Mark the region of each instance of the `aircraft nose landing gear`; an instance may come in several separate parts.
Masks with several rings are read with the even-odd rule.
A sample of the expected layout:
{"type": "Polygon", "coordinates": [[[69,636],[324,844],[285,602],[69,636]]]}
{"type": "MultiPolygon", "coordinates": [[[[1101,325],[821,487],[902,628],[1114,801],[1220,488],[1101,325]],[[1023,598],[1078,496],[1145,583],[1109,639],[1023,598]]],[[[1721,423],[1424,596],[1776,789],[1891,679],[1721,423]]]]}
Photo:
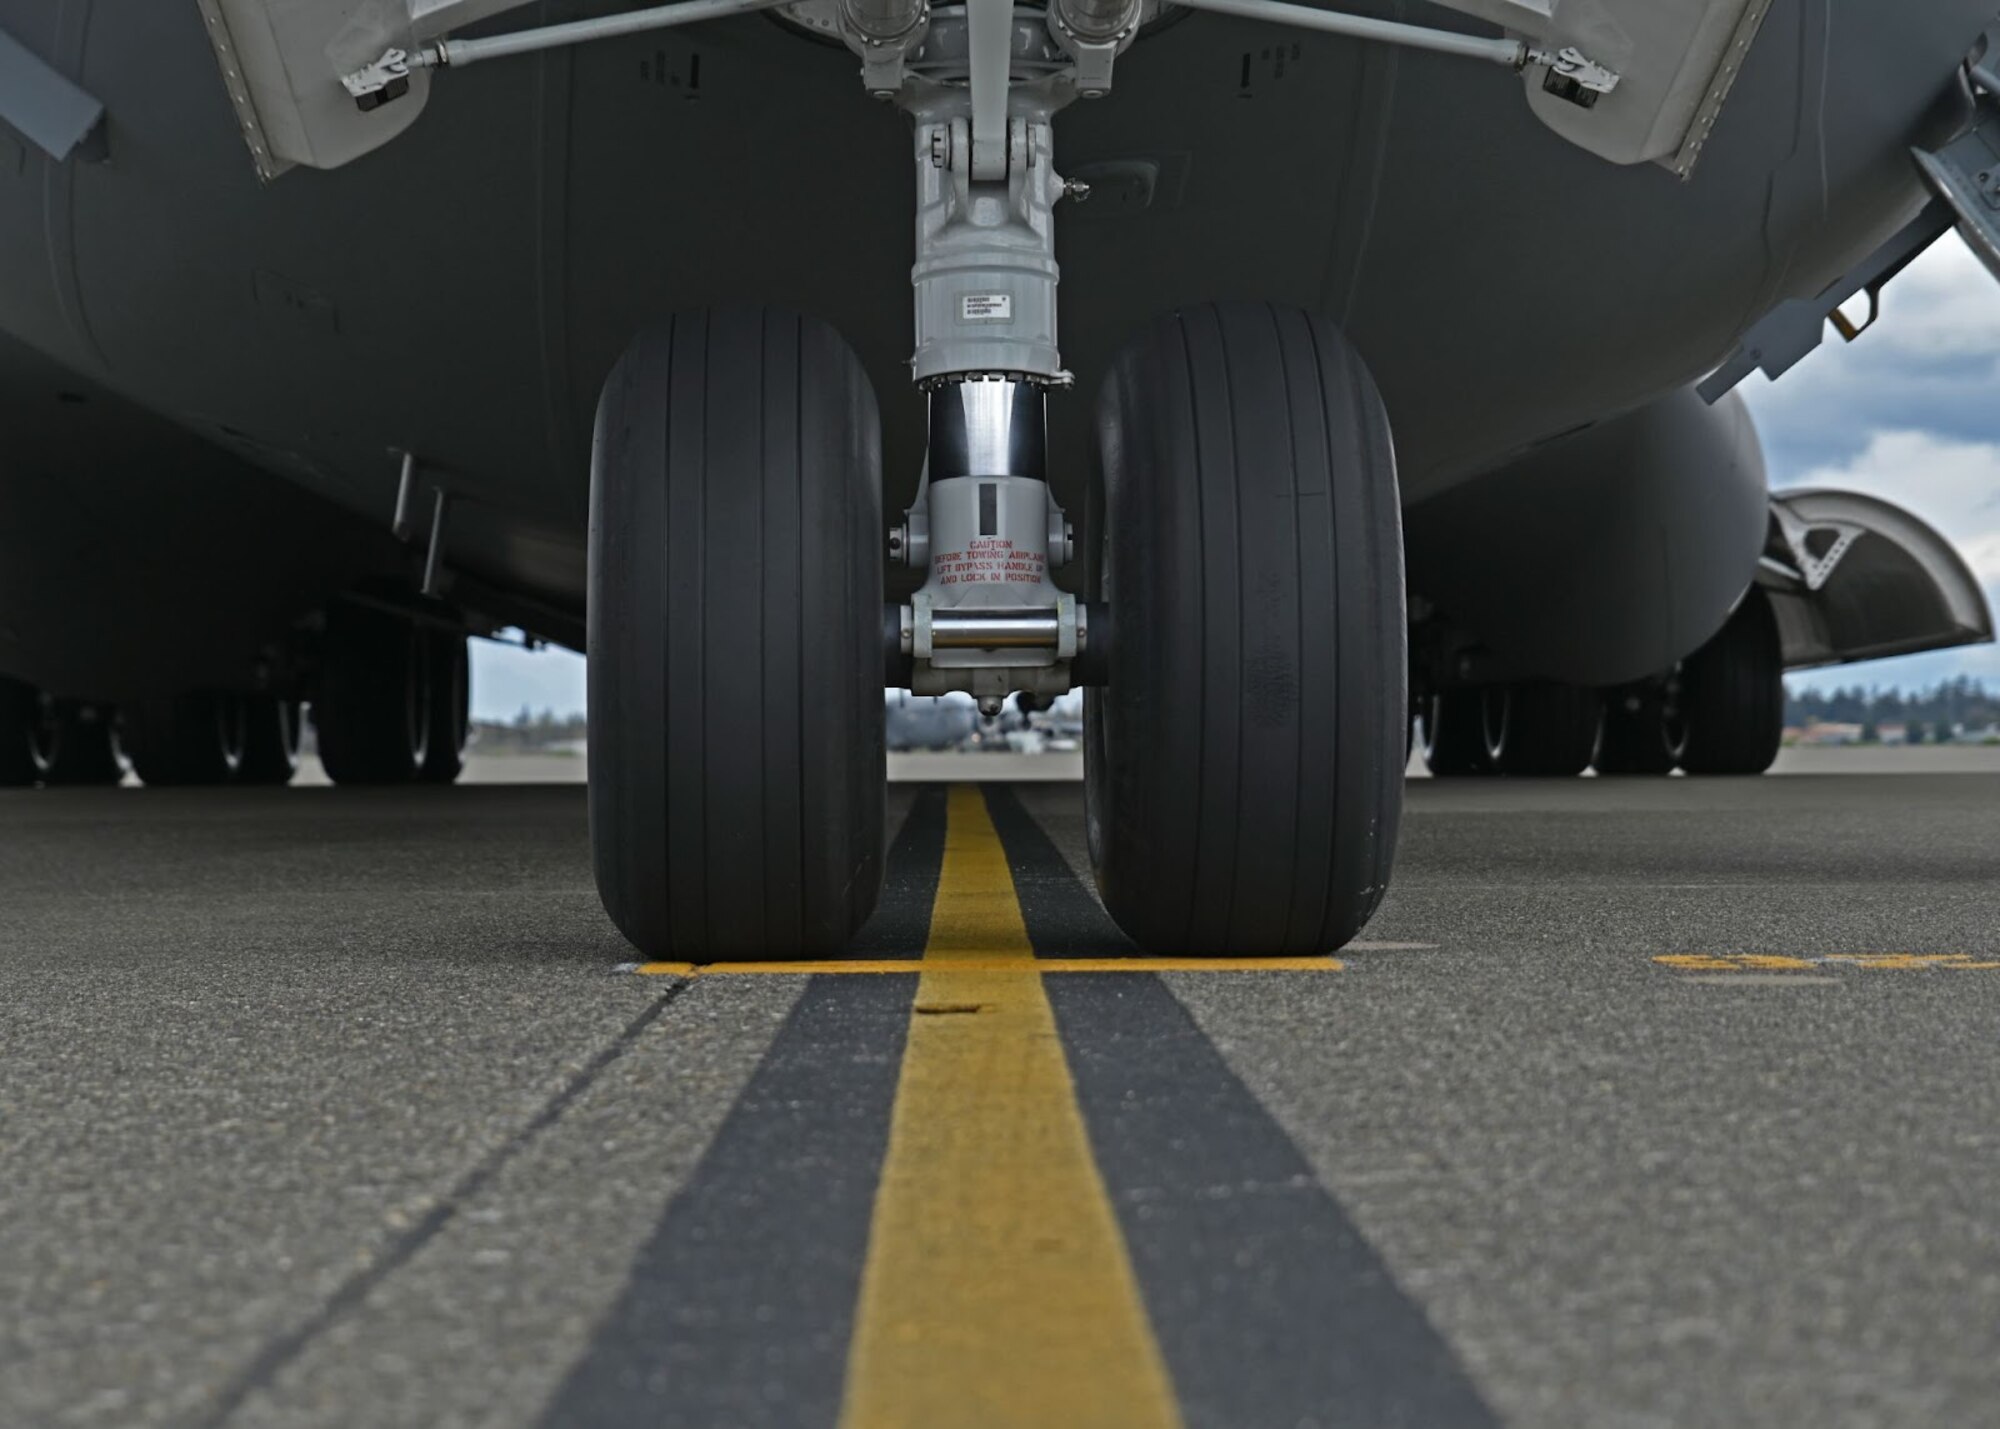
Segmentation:
{"type": "Polygon", "coordinates": [[[991,713],[1016,692],[1043,699],[1089,684],[1086,748],[1091,845],[1107,909],[1150,950],[1223,954],[1328,951],[1354,936],[1386,889],[1400,808],[1407,684],[1399,511],[1386,417],[1361,360],[1324,319],[1270,306],[1189,308],[1140,337],[1116,363],[1099,412],[1107,528],[1098,533],[1101,604],[1087,604],[1049,578],[1073,557],[1074,530],[1047,485],[1046,401],[1073,383],[1058,354],[1054,206],[1079,192],[1055,172],[1052,115],[1075,98],[1101,95],[1154,0],[1056,0],[1044,11],[988,0],[933,11],[920,0],[796,0],[787,13],[843,35],[861,59],[864,86],[912,115],[917,195],[913,374],[928,404],[929,452],[917,499],[887,540],[895,558],[926,573],[914,598],[883,613],[879,448],[874,397],[855,357],[830,329],[786,313],[690,314],[636,340],[604,389],[593,454],[589,613],[592,831],[598,886],[614,922],[650,957],[787,957],[838,952],[873,906],[883,877],[883,673],[923,694],[968,691],[991,713]]]}

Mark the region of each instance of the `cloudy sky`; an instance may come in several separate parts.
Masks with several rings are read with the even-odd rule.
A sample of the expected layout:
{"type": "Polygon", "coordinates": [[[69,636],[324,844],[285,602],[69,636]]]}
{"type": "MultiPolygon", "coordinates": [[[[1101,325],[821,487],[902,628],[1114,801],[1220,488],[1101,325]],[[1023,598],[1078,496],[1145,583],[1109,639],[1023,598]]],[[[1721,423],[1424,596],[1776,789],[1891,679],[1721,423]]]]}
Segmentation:
{"type": "MultiPolygon", "coordinates": [[[[1773,487],[1831,486],[1873,493],[1910,509],[1955,541],[1995,599],[2000,601],[2000,287],[1954,235],[1938,244],[1886,290],[1882,322],[1849,347],[1835,337],[1775,385],[1754,374],[1743,387],[1764,435],[1773,487]]],[[[475,641],[475,705],[479,718],[510,718],[524,706],[567,713],[584,707],[583,661],[566,651],[524,652],[518,647],[475,641]]],[[[1807,676],[1808,682],[1913,685],[1964,672],[2000,682],[2000,648],[1987,646],[1879,662],[1807,676]]]]}
{"type": "MultiPolygon", "coordinates": [[[[1897,503],[1929,522],[1956,544],[1995,601],[2000,601],[2000,286],[1954,234],[1939,243],[1886,289],[1881,322],[1850,347],[1829,332],[1829,343],[1775,384],[1756,374],[1743,387],[1764,437],[1772,486],[1827,486],[1863,491],[1897,503]]],[[[1876,683],[1908,687],[1962,672],[2000,681],[2000,647],[1983,646],[1817,672],[1801,678],[1807,683],[1876,683]]]]}

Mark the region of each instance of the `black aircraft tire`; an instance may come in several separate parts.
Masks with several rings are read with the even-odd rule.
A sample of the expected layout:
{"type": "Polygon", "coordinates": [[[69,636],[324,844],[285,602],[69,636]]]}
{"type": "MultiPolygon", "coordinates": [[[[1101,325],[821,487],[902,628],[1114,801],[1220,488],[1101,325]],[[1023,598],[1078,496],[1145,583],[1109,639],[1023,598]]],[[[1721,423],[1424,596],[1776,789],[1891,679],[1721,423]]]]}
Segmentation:
{"type": "Polygon", "coordinates": [[[145,699],[123,706],[123,748],[139,778],[150,787],[218,785],[234,781],[243,757],[246,734],[244,697],[228,692],[203,691],[176,696],[145,699]]]}
{"type": "Polygon", "coordinates": [[[1487,754],[1494,771],[1503,775],[1537,777],[1574,777],[1589,766],[1596,745],[1601,709],[1596,689],[1563,683],[1538,681],[1492,686],[1483,691],[1483,722],[1487,754]]]}
{"type": "Polygon", "coordinates": [[[1459,777],[1489,774],[1493,772],[1483,733],[1481,693],[1476,689],[1460,689],[1433,695],[1426,701],[1421,724],[1421,744],[1427,768],[1434,777],[1459,777]]]}
{"type": "Polygon", "coordinates": [[[1359,358],[1334,326],[1296,310],[1249,304],[1184,308],[1130,342],[1113,364],[1097,408],[1104,511],[1097,579],[1115,631],[1106,686],[1086,692],[1086,811],[1099,889],[1112,916],[1139,945],[1160,954],[1261,955],[1318,953],[1342,947],[1372,916],[1389,882],[1401,809],[1407,734],[1407,661],[1399,506],[1390,431],[1377,389],[1359,358]]]}
{"type": "Polygon", "coordinates": [[[857,356],[830,326],[791,312],[746,308],[682,315],[637,337],[609,377],[598,407],[592,467],[588,597],[590,818],[596,881],[608,915],[648,958],[735,959],[826,956],[841,951],[876,904],[883,878],[886,778],[883,716],[881,461],[876,397],[857,356]]]}
{"type": "Polygon", "coordinates": [[[1784,699],[1782,653],[1776,619],[1766,595],[1754,586],[1720,632],[1681,665],[1675,702],[1678,765],[1689,775],[1757,775],[1769,770],[1782,743],[1784,699]]]}
{"type": "Polygon", "coordinates": [[[110,706],[94,706],[64,701],[55,706],[56,740],[46,774],[47,784],[67,786],[107,786],[121,783],[128,769],[117,732],[115,714],[110,706]]]}
{"type": "Polygon", "coordinates": [[[297,773],[301,738],[302,711],[299,702],[270,695],[250,696],[246,703],[246,736],[242,760],[237,773],[237,783],[276,786],[288,784],[297,773]]]}
{"type": "Polygon", "coordinates": [[[1656,776],[1672,773],[1677,762],[1665,728],[1665,710],[1658,690],[1614,689],[1603,695],[1603,719],[1592,764],[1602,776],[1656,776]]]}
{"type": "Polygon", "coordinates": [[[35,686],[0,675],[0,787],[26,787],[45,781],[58,754],[57,744],[58,730],[49,717],[48,706],[35,686]]]}
{"type": "Polygon", "coordinates": [[[337,784],[398,784],[413,781],[425,763],[431,722],[429,665],[424,631],[404,617],[343,602],[329,609],[323,646],[320,685],[312,706],[319,756],[329,778],[337,784]]]}
{"type": "Polygon", "coordinates": [[[467,637],[457,631],[433,630],[426,634],[431,689],[429,741],[420,777],[423,782],[444,785],[453,784],[463,771],[470,730],[470,675],[467,637]]]}

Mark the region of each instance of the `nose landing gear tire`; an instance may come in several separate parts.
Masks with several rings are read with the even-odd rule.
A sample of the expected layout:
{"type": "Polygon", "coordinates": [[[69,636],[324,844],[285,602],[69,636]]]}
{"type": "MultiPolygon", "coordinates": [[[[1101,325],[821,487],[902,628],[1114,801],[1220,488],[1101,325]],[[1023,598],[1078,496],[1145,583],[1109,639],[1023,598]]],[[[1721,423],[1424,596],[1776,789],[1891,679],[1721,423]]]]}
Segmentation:
{"type": "Polygon", "coordinates": [[[1679,766],[1690,775],[1757,775],[1769,770],[1782,744],[1784,696],[1782,650],[1775,616],[1763,591],[1753,586],[1720,632],[1682,663],[1670,729],[1679,766]]]}
{"type": "Polygon", "coordinates": [[[246,701],[238,694],[208,691],[138,701],[125,707],[123,746],[141,780],[149,786],[214,785],[232,781],[242,761],[246,737],[246,701]]]}
{"type": "Polygon", "coordinates": [[[596,881],[609,916],[645,956],[695,959],[817,957],[842,950],[881,892],[885,814],[879,423],[873,389],[851,348],[827,325],[789,312],[740,309],[683,315],[635,340],[609,378],[598,408],[592,472],[588,597],[590,813],[596,881]]]}
{"type": "Polygon", "coordinates": [[[1183,309],[1130,344],[1114,364],[1097,410],[1106,513],[1099,581],[1116,629],[1107,687],[1086,692],[1087,806],[1098,882],[1109,912],[1132,938],[1153,951],[1245,955],[1321,952],[1342,946],[1368,921],[1388,884],[1399,821],[1407,735],[1406,646],[1399,507],[1387,417],[1371,377],[1339,332],[1319,317],[1266,305],[1183,309]]]}

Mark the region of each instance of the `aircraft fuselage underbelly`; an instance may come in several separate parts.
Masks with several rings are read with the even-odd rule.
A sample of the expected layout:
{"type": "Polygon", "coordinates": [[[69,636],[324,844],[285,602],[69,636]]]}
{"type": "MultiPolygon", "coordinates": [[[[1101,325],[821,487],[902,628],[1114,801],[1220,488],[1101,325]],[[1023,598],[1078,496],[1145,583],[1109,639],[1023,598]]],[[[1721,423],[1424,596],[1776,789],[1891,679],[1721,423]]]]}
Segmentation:
{"type": "MultiPolygon", "coordinates": [[[[912,190],[906,122],[862,94],[853,57],[755,16],[445,74],[411,132],[349,167],[257,181],[193,3],[0,0],[0,26],[107,105],[109,161],[53,163],[0,133],[0,328],[60,364],[339,504],[386,521],[397,479],[389,447],[421,451],[467,499],[452,559],[548,600],[580,608],[589,427],[601,379],[636,328],[672,311],[730,300],[791,303],[829,318],[861,352],[882,395],[891,510],[915,483],[923,409],[908,383],[912,190]]],[[[1928,0],[1920,5],[1778,0],[1692,183],[1652,166],[1621,170],[1569,146],[1533,118],[1508,72],[1200,13],[1148,36],[1118,65],[1116,93],[1057,120],[1058,168],[1103,179],[1097,201],[1060,210],[1064,354],[1079,388],[1052,404],[1057,493],[1078,510],[1094,388],[1113,351],[1144,319],[1185,300],[1246,296],[1314,307],[1344,325],[1379,377],[1397,434],[1405,501],[1419,501],[1542,440],[1692,381],[1779,297],[1814,294],[1909,218],[1924,197],[1908,146],[1949,116],[1955,67],[1994,10],[1995,0],[1928,0]],[[1120,165],[1155,174],[1150,204],[1128,201],[1120,165]]],[[[31,463],[40,435],[32,419],[10,434],[6,463],[31,463]]],[[[555,3],[514,14],[515,25],[593,8],[555,3]]]]}

